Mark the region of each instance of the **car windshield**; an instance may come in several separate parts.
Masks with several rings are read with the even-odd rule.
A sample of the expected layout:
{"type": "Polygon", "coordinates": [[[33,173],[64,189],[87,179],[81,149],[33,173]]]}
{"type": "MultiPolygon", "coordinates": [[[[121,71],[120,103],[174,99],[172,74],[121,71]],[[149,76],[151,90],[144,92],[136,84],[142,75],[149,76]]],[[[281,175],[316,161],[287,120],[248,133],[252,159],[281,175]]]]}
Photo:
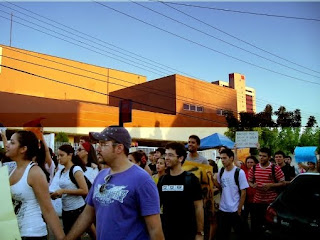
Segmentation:
{"type": "Polygon", "coordinates": [[[306,175],[304,176],[300,176],[295,179],[288,187],[283,193],[280,197],[280,201],[287,207],[300,216],[303,216],[309,218],[319,218],[320,214],[320,174],[314,175],[306,175]]]}

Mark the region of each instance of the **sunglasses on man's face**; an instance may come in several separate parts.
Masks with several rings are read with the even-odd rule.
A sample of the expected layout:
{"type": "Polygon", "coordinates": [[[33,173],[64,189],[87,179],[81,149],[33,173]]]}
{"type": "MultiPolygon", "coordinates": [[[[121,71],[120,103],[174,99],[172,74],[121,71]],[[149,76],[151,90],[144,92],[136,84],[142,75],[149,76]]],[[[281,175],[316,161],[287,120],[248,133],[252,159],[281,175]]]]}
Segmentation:
{"type": "Polygon", "coordinates": [[[104,178],[104,182],[100,187],[99,192],[102,193],[106,190],[106,187],[108,183],[112,176],[113,175],[108,175],[104,178]]]}

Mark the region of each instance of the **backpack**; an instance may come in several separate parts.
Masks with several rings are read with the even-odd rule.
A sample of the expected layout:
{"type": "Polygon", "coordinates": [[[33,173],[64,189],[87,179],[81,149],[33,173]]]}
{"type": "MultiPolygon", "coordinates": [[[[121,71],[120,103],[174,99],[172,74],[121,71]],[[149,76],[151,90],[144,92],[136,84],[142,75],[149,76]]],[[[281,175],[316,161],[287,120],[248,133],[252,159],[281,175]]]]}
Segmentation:
{"type": "MultiPolygon", "coordinates": [[[[79,187],[79,186],[73,174],[73,170],[76,165],[74,165],[70,168],[69,173],[69,177],[73,184],[74,183],[78,189],[79,187]]],[[[84,175],[85,180],[88,188],[88,192],[89,191],[92,185],[92,184],[86,176],[84,175]]],[[[64,168],[63,168],[60,173],[60,178],[62,173],[62,172],[66,169],[64,168]]],[[[84,200],[86,197],[86,196],[82,196],[84,200]]]]}
{"type": "MultiPolygon", "coordinates": [[[[236,184],[238,188],[239,194],[241,197],[241,190],[239,184],[239,178],[240,168],[236,167],[236,169],[234,175],[234,179],[236,184]]],[[[225,169],[223,166],[220,171],[219,177],[220,175],[220,182],[225,169]]],[[[220,190],[222,194],[222,187],[220,190]]]]}

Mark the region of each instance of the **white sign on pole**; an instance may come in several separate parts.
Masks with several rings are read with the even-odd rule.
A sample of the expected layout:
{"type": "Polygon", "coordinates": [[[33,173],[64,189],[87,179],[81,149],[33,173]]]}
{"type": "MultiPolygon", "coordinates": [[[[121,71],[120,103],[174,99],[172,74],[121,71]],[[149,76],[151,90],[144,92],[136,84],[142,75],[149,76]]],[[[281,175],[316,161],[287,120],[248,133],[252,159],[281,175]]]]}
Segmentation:
{"type": "Polygon", "coordinates": [[[237,148],[257,148],[258,144],[258,132],[256,131],[237,131],[236,134],[236,144],[237,148]]]}

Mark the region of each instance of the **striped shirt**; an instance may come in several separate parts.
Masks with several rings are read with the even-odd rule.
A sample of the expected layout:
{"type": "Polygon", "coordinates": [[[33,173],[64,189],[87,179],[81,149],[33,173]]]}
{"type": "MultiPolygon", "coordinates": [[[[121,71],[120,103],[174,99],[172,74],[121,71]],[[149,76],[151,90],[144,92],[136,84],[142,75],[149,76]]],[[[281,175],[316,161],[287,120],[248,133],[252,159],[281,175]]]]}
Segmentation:
{"type": "MultiPolygon", "coordinates": [[[[272,169],[271,162],[268,167],[265,168],[261,167],[260,163],[256,165],[255,175],[252,167],[249,172],[248,181],[253,182],[254,178],[255,180],[255,184],[256,182],[259,187],[264,184],[271,183],[276,183],[274,182],[274,178],[272,175],[272,169]]],[[[254,197],[254,203],[270,203],[274,201],[278,194],[273,188],[271,188],[267,191],[262,190],[258,188],[257,187],[256,192],[256,193],[254,197]]],[[[275,178],[276,178],[278,182],[284,181],[284,175],[280,167],[279,166],[275,166],[275,178]]]]}

